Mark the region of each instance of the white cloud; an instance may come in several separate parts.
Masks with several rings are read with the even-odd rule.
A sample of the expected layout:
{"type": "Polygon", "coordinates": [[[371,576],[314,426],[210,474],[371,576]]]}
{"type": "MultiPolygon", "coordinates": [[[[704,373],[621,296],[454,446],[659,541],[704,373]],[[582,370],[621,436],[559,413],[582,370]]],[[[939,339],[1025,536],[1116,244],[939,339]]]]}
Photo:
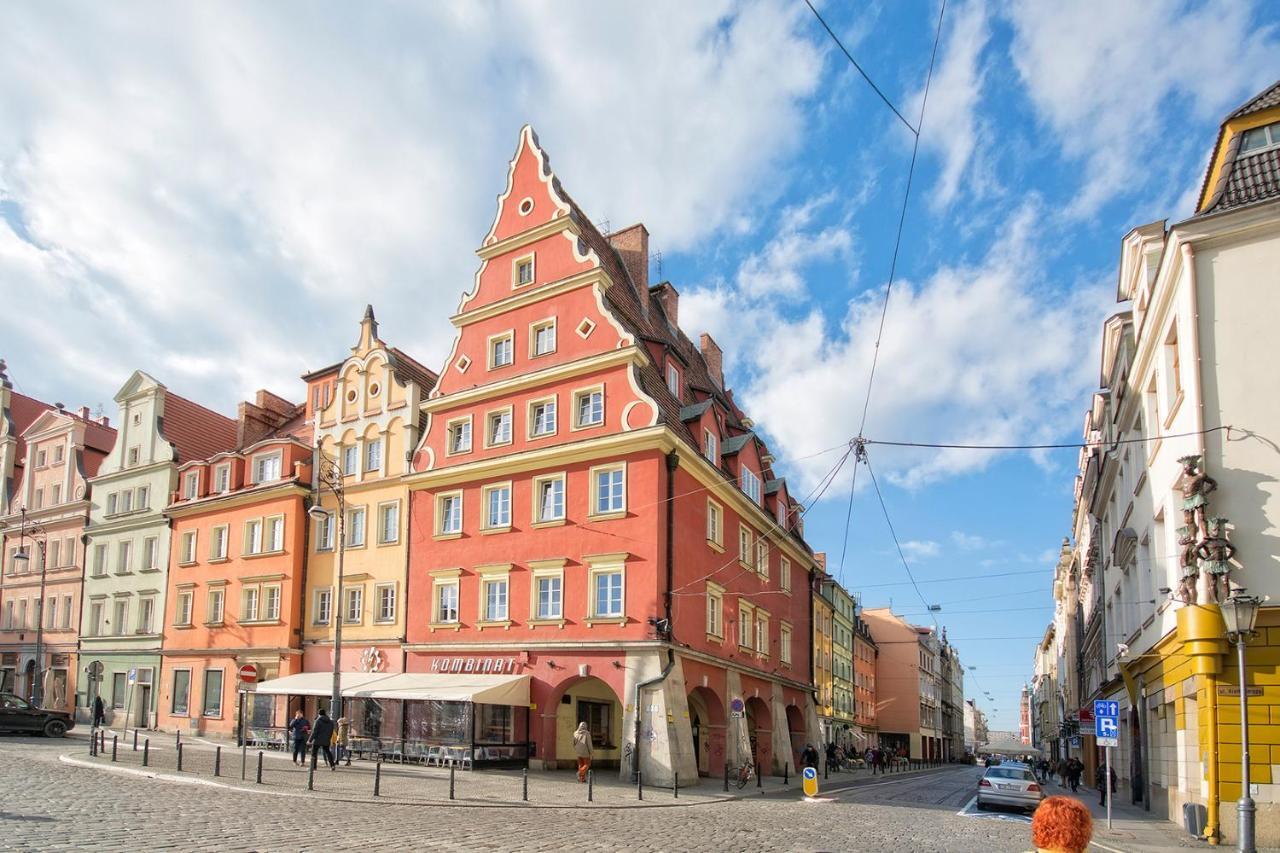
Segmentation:
{"type": "Polygon", "coordinates": [[[803,274],[806,266],[816,261],[836,258],[849,262],[853,241],[847,224],[829,226],[813,232],[806,230],[819,210],[831,204],[835,198],[835,193],[829,193],[783,212],[780,232],[758,252],[747,257],[738,270],[736,281],[739,289],[754,298],[775,294],[792,297],[803,296],[807,290],[803,274]]]}
{"type": "MultiPolygon", "coordinates": [[[[929,202],[935,210],[945,209],[955,199],[979,143],[982,128],[976,114],[981,97],[985,74],[980,64],[982,54],[991,36],[985,3],[978,0],[950,7],[942,55],[930,85],[924,117],[921,148],[936,152],[942,161],[941,172],[929,202]]],[[[914,121],[920,116],[921,89],[909,98],[908,118],[914,121]]]]}
{"type": "Polygon", "coordinates": [[[386,338],[434,365],[445,356],[453,332],[446,319],[475,270],[473,250],[485,233],[521,123],[533,122],[567,188],[592,216],[620,225],[643,217],[661,249],[687,249],[719,229],[743,228],[743,214],[776,198],[775,167],[804,137],[802,107],[821,75],[821,54],[802,8],[769,2],[615,5],[583,3],[437,4],[368,8],[337,4],[135,5],[127,15],[106,6],[79,6],[75,15],[40,3],[8,10],[0,38],[0,300],[23,310],[0,312],[0,336],[18,386],[51,399],[108,400],[131,369],[142,366],[180,391],[230,410],[234,401],[265,385],[291,397],[299,394],[298,373],[339,359],[351,342],[365,301],[376,304],[386,338]]]}
{"type": "Polygon", "coordinates": [[[941,551],[940,545],[936,542],[929,540],[909,540],[900,542],[903,553],[910,559],[914,561],[935,557],[939,555],[941,551]]]}
{"type": "Polygon", "coordinates": [[[1085,216],[1113,197],[1171,177],[1163,167],[1172,139],[1178,139],[1180,116],[1217,120],[1236,104],[1274,80],[1277,26],[1254,26],[1255,5],[1249,2],[1192,4],[1181,0],[1151,0],[1141,3],[1092,0],[1064,3],[1047,0],[1014,0],[1007,9],[1015,33],[1009,52],[1044,127],[1037,138],[1085,164],[1084,184],[1068,212],[1085,216]]]}
{"type": "Polygon", "coordinates": [[[955,545],[964,550],[975,550],[988,547],[993,544],[983,536],[973,534],[969,534],[962,531],[952,531],[951,538],[955,545]]]}

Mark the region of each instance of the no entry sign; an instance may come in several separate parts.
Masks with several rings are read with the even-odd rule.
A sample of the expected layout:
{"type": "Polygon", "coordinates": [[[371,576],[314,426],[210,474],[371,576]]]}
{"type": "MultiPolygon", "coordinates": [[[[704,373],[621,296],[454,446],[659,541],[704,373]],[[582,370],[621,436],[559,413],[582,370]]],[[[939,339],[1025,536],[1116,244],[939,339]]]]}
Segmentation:
{"type": "Polygon", "coordinates": [[[256,683],[258,676],[258,670],[255,664],[245,664],[239,668],[238,674],[241,681],[247,684],[251,684],[256,683]]]}

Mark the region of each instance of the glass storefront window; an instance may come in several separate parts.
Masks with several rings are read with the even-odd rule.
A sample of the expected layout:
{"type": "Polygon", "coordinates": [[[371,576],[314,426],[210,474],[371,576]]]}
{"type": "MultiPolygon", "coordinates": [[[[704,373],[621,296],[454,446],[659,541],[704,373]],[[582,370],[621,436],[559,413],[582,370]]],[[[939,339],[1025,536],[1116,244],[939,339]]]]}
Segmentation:
{"type": "Polygon", "coordinates": [[[412,740],[451,745],[469,744],[471,722],[471,704],[462,702],[430,701],[411,700],[404,703],[407,723],[407,737],[412,740]]]}

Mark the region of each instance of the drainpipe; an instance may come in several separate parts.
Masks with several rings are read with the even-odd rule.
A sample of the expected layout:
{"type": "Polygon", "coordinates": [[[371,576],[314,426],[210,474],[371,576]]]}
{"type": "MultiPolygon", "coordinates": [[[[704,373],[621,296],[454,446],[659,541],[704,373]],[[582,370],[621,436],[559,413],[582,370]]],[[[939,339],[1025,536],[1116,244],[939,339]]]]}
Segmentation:
{"type": "Polygon", "coordinates": [[[668,661],[657,677],[635,684],[633,706],[635,710],[634,735],[634,760],[630,771],[633,782],[639,769],[642,726],[641,696],[644,690],[665,681],[674,668],[676,660],[672,646],[673,638],[672,612],[674,571],[674,498],[675,472],[679,464],[678,453],[673,449],[665,458],[667,473],[666,494],[666,542],[665,565],[666,586],[664,592],[664,612],[668,627],[666,652],[668,661]]]}

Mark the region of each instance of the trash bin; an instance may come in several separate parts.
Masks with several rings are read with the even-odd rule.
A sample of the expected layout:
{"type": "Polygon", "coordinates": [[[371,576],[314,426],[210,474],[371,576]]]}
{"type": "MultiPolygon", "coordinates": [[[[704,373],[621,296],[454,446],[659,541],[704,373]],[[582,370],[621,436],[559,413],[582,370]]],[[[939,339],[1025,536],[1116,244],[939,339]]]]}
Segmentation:
{"type": "Polygon", "coordinates": [[[1193,803],[1185,803],[1183,807],[1183,815],[1184,827],[1187,833],[1195,837],[1203,837],[1208,814],[1204,805],[1193,803]]]}

